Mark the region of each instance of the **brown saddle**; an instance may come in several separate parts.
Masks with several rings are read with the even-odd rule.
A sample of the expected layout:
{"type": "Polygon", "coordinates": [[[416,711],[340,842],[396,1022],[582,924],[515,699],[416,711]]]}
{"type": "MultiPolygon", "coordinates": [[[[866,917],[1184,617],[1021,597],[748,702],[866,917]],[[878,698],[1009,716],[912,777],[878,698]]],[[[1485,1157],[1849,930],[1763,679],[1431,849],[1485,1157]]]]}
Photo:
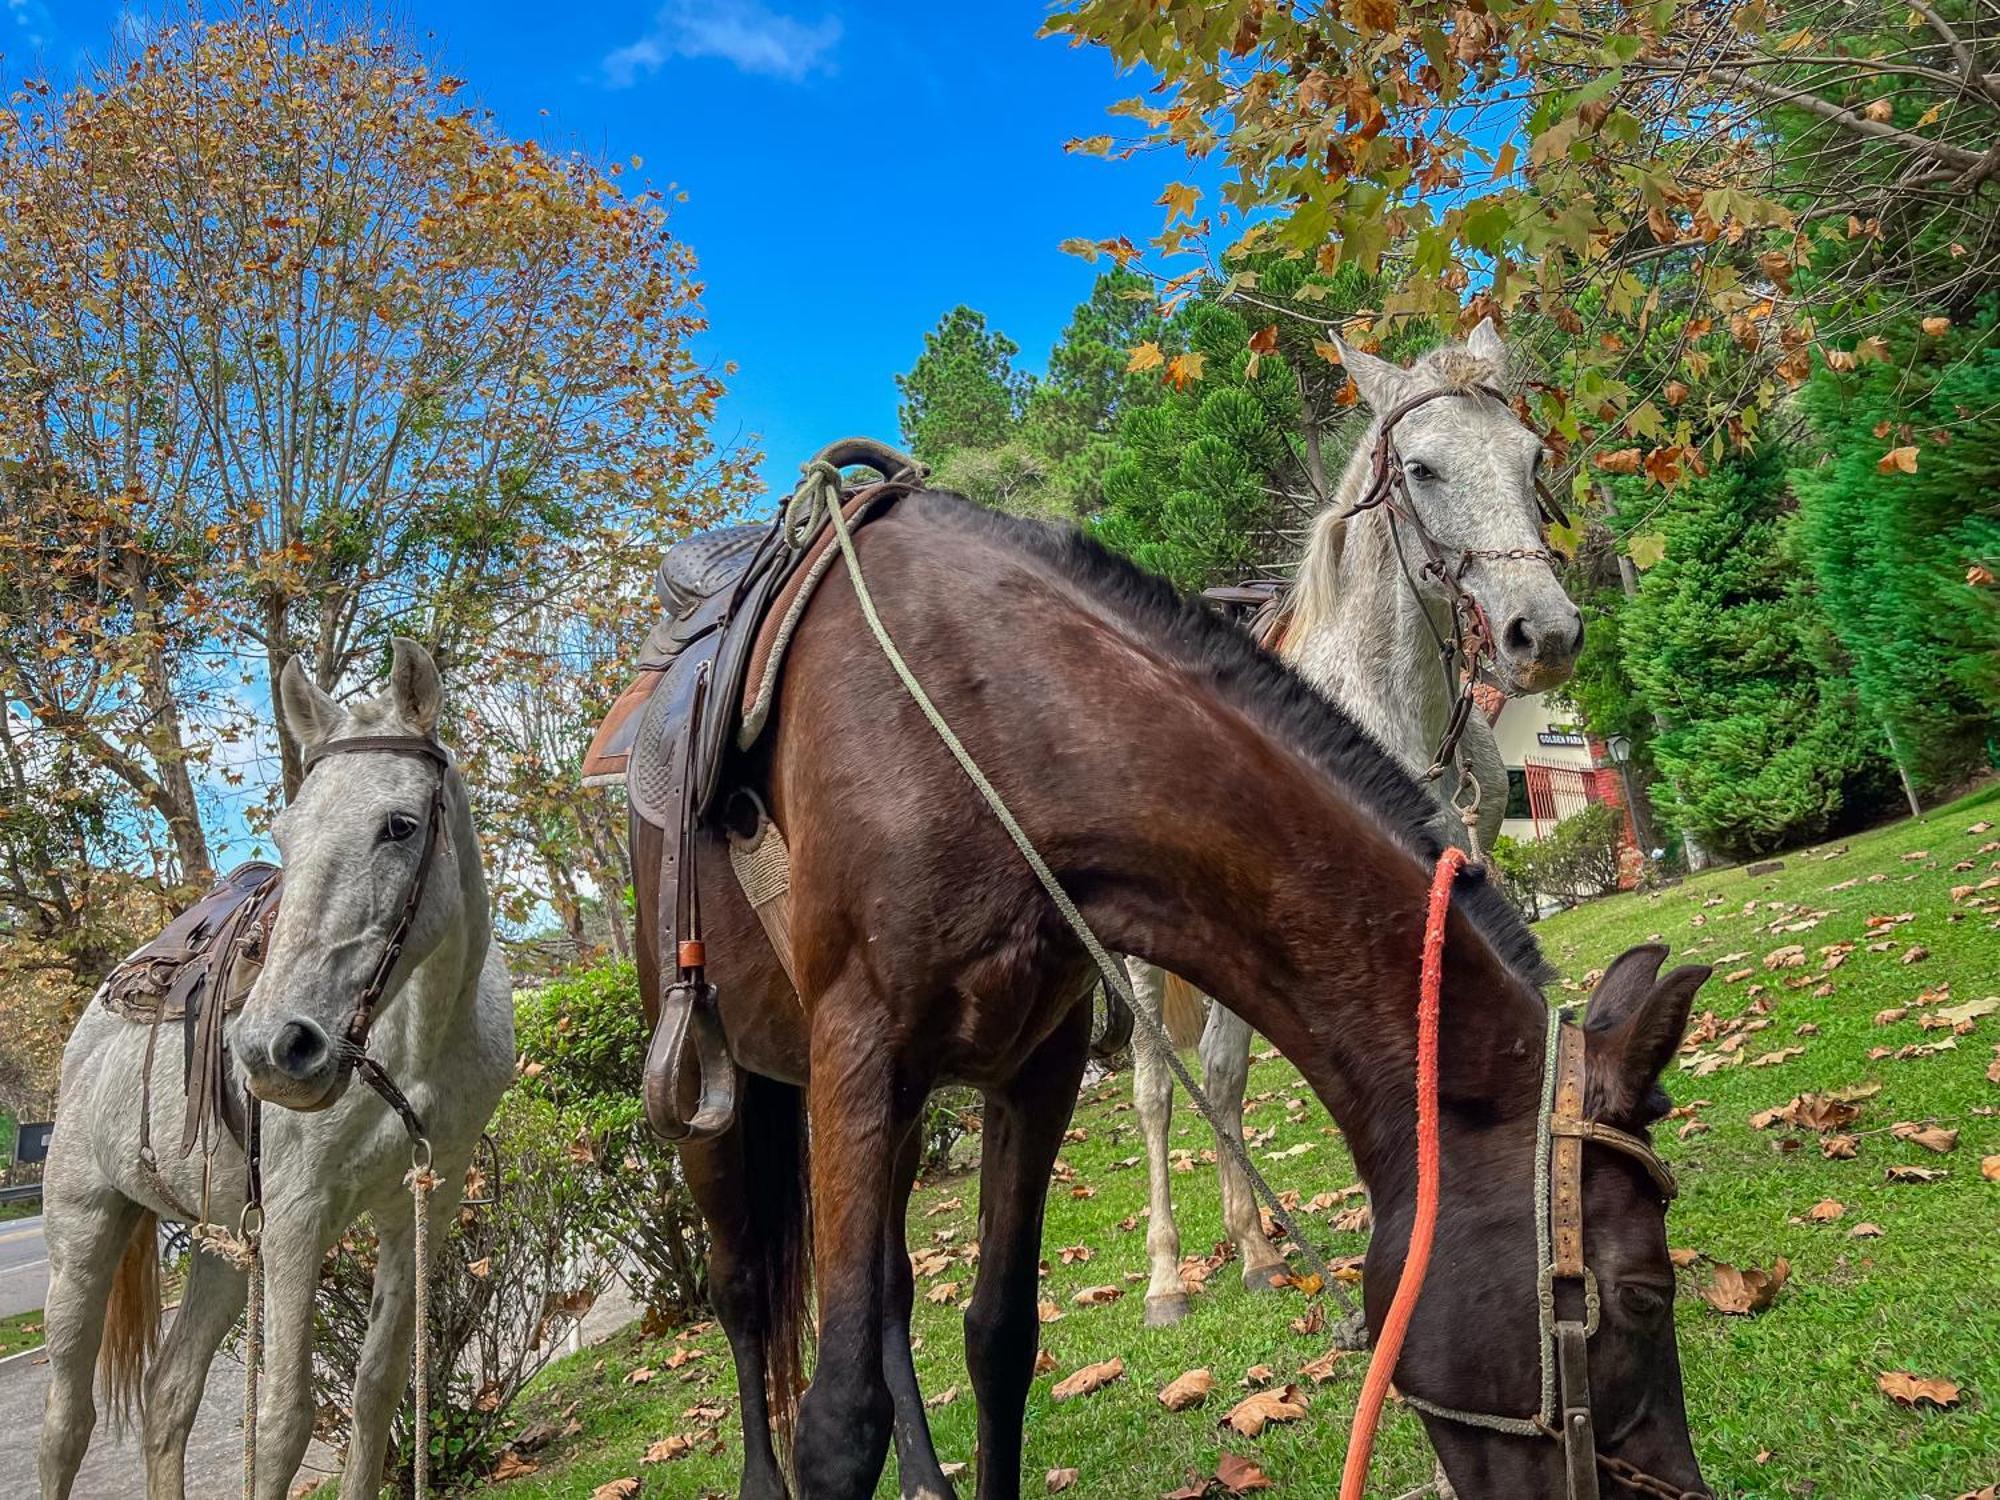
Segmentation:
{"type": "Polygon", "coordinates": [[[160,1025],[171,1020],[182,1022],[184,1080],[187,1099],[182,1152],[191,1150],[206,1121],[220,1118],[240,1145],[243,1141],[244,1103],[232,1088],[223,1022],[244,1003],[266,949],[279,906],[282,872],[268,862],[250,861],[236,867],[146,944],[115,967],[101,989],[103,1005],[126,1019],[151,1026],[143,1066],[142,1149],[149,1152],[151,1071],[160,1025]]]}
{"type": "Polygon", "coordinates": [[[1199,596],[1202,602],[1231,623],[1244,628],[1266,650],[1279,650],[1291,619],[1286,604],[1286,594],[1290,586],[1284,579],[1259,578],[1232,585],[1220,585],[1204,590],[1199,596]]]}
{"type": "MultiPolygon", "coordinates": [[[[658,912],[644,915],[672,945],[662,944],[655,1027],[644,1069],[643,1099],[653,1130],[667,1140],[707,1139],[724,1131],[734,1117],[736,1080],[714,986],[706,981],[695,858],[700,836],[718,810],[740,753],[753,747],[769,717],[784,652],[813,591],[835,556],[835,539],[823,512],[797,518],[782,510],[768,526],[730,526],[678,542],[662,559],[657,588],[665,612],[648,637],[635,680],[609,711],[585,756],[583,775],[588,784],[624,780],[630,813],[662,832],[658,912]],[[695,1108],[682,1109],[680,1080],[691,1061],[697,1083],[695,1108]]],[[[919,486],[924,470],[911,458],[885,445],[855,438],[826,448],[811,464],[874,469],[883,481],[843,492],[842,510],[855,527],[919,486]]]]}

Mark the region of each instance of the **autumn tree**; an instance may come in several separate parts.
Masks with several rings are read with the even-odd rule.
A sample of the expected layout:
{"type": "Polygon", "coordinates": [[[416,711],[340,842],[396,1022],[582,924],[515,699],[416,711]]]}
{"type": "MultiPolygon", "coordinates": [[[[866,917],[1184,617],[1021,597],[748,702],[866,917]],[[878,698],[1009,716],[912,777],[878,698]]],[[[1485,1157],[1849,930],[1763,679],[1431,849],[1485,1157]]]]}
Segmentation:
{"type": "MultiPolygon", "coordinates": [[[[425,641],[467,698],[538,671],[506,647],[582,598],[619,606],[590,617],[615,639],[647,605],[611,579],[741,491],[742,463],[715,450],[706,431],[721,385],[689,346],[704,325],[692,253],[672,235],[665,197],[621,186],[626,167],[508,138],[400,36],[252,1],[221,20],[162,27],[64,94],[42,80],[22,82],[0,124],[0,698],[13,726],[114,797],[111,820],[160,850],[153,873],[166,888],[202,882],[212,868],[216,783],[247,768],[214,764],[219,748],[264,732],[277,674],[297,655],[330,691],[371,679],[391,631],[425,641]]],[[[274,798],[301,775],[293,746],[280,736],[274,798]]],[[[27,921],[34,902],[0,885],[0,903],[27,921]]]]}
{"type": "Polygon", "coordinates": [[[1046,24],[1054,33],[1104,46],[1118,65],[1159,75],[1158,87],[1113,108],[1130,129],[1072,142],[1073,148],[1115,157],[1158,148],[1206,160],[1220,181],[1208,203],[1195,185],[1169,186],[1163,223],[1143,248],[1119,236],[1075,246],[1151,272],[1167,294],[1195,280],[1253,297],[1258,250],[1306,258],[1324,272],[1348,265],[1387,278],[1383,318],[1538,314],[1566,334],[1565,365],[1536,397],[1546,427],[1585,450],[1637,441],[1677,464],[1689,448],[1716,457],[1742,437],[1729,424],[1802,384],[1819,358],[1846,353],[1887,320],[1969,307],[2000,279],[2000,14],[1982,0],[1752,3],[1722,9],[1690,0],[1645,7],[1576,5],[1440,8],[1377,0],[1328,5],[1249,0],[1164,8],[1141,0],[1068,0],[1046,24]],[[1689,315],[1768,357],[1728,387],[1706,381],[1699,363],[1668,362],[1642,381],[1630,358],[1672,296],[1689,315]],[[1659,397],[1670,380],[1688,384],[1694,397],[1669,411],[1659,397]]]}

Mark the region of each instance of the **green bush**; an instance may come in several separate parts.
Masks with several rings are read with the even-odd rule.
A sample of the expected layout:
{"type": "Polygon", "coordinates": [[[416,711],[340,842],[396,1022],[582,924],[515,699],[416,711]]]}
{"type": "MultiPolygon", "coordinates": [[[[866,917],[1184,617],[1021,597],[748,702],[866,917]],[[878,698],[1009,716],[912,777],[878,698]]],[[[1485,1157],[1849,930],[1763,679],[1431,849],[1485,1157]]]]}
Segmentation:
{"type": "Polygon", "coordinates": [[[1624,824],[1620,810],[1607,803],[1594,803],[1556,824],[1547,836],[1527,842],[1503,837],[1497,841],[1491,858],[1504,890],[1529,916],[1537,913],[1543,897],[1571,904],[1617,889],[1624,824]]]}

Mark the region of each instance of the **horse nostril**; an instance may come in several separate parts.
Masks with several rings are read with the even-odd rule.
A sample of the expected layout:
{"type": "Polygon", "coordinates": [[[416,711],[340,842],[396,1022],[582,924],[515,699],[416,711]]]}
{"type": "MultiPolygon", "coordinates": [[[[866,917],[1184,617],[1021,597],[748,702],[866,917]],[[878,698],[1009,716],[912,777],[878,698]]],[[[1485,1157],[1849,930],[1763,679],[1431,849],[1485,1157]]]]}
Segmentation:
{"type": "Polygon", "coordinates": [[[1573,634],[1569,654],[1572,659],[1579,655],[1583,647],[1585,638],[1585,628],[1583,618],[1579,610],[1575,615],[1573,634]]]}
{"type": "Polygon", "coordinates": [[[272,1042],[270,1050],[272,1063],[281,1073],[295,1080],[305,1080],[316,1074],[323,1066],[328,1055],[328,1046],[324,1033],[317,1026],[305,1021],[291,1020],[281,1026],[272,1042]]]}
{"type": "Polygon", "coordinates": [[[1525,615],[1517,615],[1508,621],[1502,632],[1501,645],[1514,656],[1531,658],[1536,655],[1537,638],[1534,630],[1525,615]]]}

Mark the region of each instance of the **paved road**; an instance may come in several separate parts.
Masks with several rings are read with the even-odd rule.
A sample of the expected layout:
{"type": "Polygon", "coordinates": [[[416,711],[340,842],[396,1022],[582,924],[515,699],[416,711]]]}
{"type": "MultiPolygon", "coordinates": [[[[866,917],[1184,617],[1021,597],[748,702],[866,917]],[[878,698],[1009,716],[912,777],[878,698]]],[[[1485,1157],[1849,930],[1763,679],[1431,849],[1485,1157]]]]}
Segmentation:
{"type": "Polygon", "coordinates": [[[48,1265],[41,1216],[0,1222],[0,1318],[43,1307],[48,1281],[48,1265]]]}

